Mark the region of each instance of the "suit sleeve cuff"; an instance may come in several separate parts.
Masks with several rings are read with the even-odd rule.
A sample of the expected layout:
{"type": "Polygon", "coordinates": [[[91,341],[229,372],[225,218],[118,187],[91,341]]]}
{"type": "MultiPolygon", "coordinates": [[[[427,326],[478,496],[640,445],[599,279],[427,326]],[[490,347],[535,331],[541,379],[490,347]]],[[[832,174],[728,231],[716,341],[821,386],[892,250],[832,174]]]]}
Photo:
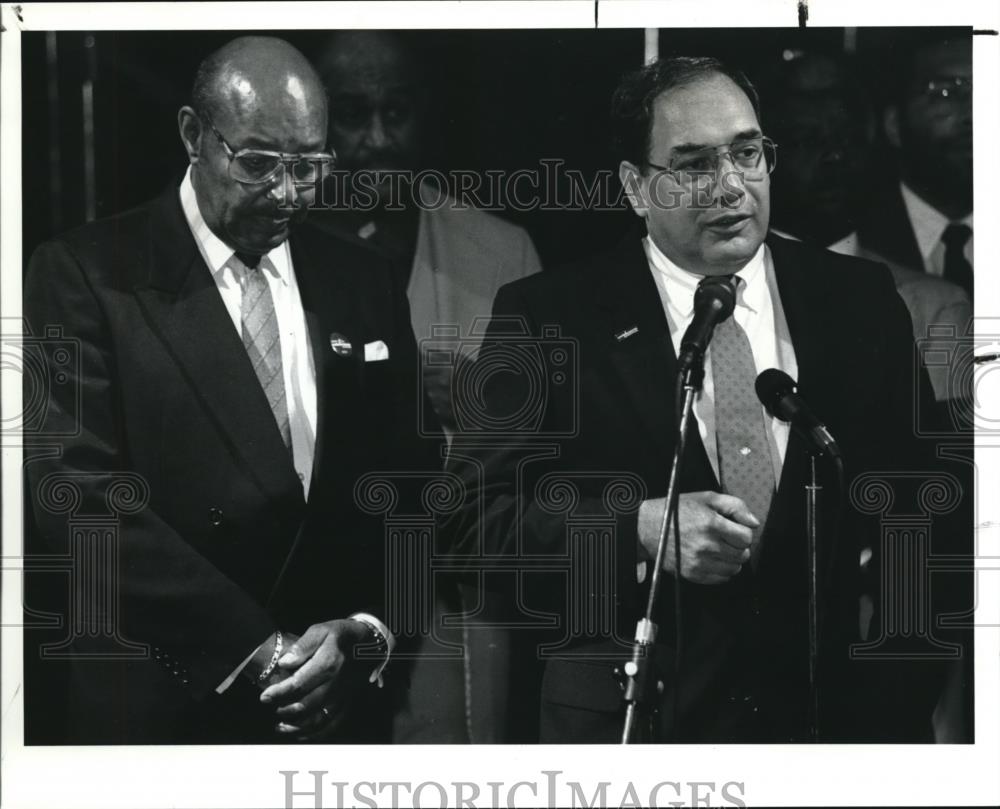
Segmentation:
{"type": "Polygon", "coordinates": [[[215,692],[222,695],[232,684],[243,670],[246,667],[263,644],[261,644],[250,652],[248,656],[227,676],[225,680],[216,687],[215,692]]]}
{"type": "Polygon", "coordinates": [[[360,612],[349,616],[350,620],[358,621],[367,625],[377,636],[385,640],[386,648],[385,657],[373,671],[369,679],[370,683],[377,683],[379,687],[383,687],[382,674],[389,661],[396,644],[396,640],[393,634],[381,620],[372,614],[360,612]]]}

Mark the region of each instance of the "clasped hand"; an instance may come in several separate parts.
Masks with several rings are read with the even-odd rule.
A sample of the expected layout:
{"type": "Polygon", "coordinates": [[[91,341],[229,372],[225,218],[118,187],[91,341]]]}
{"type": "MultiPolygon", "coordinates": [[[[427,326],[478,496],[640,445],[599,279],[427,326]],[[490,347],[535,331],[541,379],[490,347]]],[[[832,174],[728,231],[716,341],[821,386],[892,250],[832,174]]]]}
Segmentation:
{"type": "Polygon", "coordinates": [[[312,626],[299,638],[290,635],[292,642],[279,659],[276,668],[260,698],[263,704],[275,707],[280,722],[277,728],[279,733],[309,738],[322,736],[334,730],[341,722],[355,689],[366,683],[370,670],[365,661],[355,660],[354,647],[370,637],[370,629],[359,621],[348,619],[330,621],[312,626]]]}
{"type": "MultiPolygon", "coordinates": [[[[678,512],[681,540],[681,570],[683,578],[699,584],[719,584],[727,581],[740,572],[743,564],[749,560],[754,531],[760,524],[741,499],[733,496],[708,491],[680,494],[678,512]]],[[[638,524],[640,561],[655,559],[666,499],[645,500],[640,506],[638,524]]],[[[675,536],[671,519],[663,570],[672,573],[676,570],[675,536]]]]}

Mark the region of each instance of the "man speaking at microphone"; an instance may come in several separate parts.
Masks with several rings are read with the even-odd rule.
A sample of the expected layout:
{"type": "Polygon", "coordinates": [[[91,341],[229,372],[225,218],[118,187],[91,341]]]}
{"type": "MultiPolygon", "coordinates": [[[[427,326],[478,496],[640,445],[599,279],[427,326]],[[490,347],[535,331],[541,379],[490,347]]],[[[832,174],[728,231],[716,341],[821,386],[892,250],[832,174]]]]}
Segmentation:
{"type": "MultiPolygon", "coordinates": [[[[768,236],[769,179],[778,151],[761,126],[755,89],[743,75],[710,58],[661,59],[624,78],[612,104],[621,177],[632,208],[646,227],[610,252],[568,269],[517,281],[500,290],[483,357],[502,358],[518,328],[538,338],[540,368],[486,379],[480,392],[487,424],[496,424],[531,398],[531,377],[547,381],[537,401],[541,417],[530,431],[457,444],[451,469],[464,477],[470,496],[447,525],[458,554],[516,556],[523,585],[516,608],[520,615],[557,614],[556,641],[542,652],[540,742],[620,742],[623,716],[621,667],[645,605],[663,514],[678,421],[678,361],[700,284],[721,284],[735,296],[734,313],[716,326],[704,359],[704,385],[697,397],[680,479],[681,653],[677,660],[675,540],[672,529],[663,569],[654,660],[659,689],[653,739],[686,742],[793,742],[809,740],[806,520],[804,486],[809,480],[806,440],[764,410],[753,389],[758,372],[774,367],[788,374],[835,437],[844,455],[847,481],[862,472],[919,468],[921,455],[910,423],[915,391],[933,401],[924,372],[916,381],[909,318],[885,267],[768,236]],[[572,533],[585,522],[614,525],[610,553],[573,561],[572,533]],[[554,325],[578,353],[578,370],[568,385],[555,382],[555,356],[541,336],[554,325]],[[546,492],[560,475],[576,492],[572,507],[561,510],[546,492]],[[607,484],[617,479],[633,487],[632,503],[608,497],[607,484]],[[613,628],[605,631],[589,617],[606,613],[613,628]],[[572,559],[568,576],[553,560],[572,559]]],[[[866,705],[846,650],[858,637],[858,550],[863,544],[853,512],[836,513],[835,474],[819,461],[821,482],[828,487],[819,574],[821,585],[820,714],[821,740],[887,740],[897,735],[866,705]]],[[[929,728],[930,707],[915,698],[905,709],[929,728]]]]}

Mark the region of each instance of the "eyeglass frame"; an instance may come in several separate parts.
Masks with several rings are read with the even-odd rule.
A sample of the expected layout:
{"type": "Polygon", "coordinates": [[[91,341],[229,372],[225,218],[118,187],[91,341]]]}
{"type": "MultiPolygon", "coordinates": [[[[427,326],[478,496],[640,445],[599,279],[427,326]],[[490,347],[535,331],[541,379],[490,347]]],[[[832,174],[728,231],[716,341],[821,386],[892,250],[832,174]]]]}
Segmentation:
{"type": "MultiPolygon", "coordinates": [[[[746,170],[738,167],[732,155],[732,147],[742,144],[760,141],[762,147],[758,167],[761,159],[766,161],[764,145],[769,143],[773,151],[774,159],[768,166],[766,174],[770,176],[776,166],[778,144],[768,137],[762,135],[758,137],[746,138],[717,146],[705,147],[696,151],[713,151],[717,157],[715,168],[691,173],[703,176],[717,176],[723,158],[728,156],[733,165],[735,170],[743,174],[746,170]]],[[[676,182],[681,183],[677,176],[680,170],[645,160],[645,166],[670,174],[676,182]]],[[[689,155],[694,152],[688,152],[685,156],[689,155]]]]}
{"type": "MultiPolygon", "coordinates": [[[[232,165],[237,158],[249,154],[259,155],[279,159],[279,164],[285,172],[289,173],[287,167],[303,160],[330,163],[336,163],[336,155],[333,151],[329,152],[303,153],[286,153],[270,150],[243,148],[235,152],[219,131],[209,115],[203,111],[196,111],[197,116],[205,121],[225,150],[229,163],[228,172],[232,180],[244,185],[261,185],[271,182],[278,173],[277,166],[268,177],[253,181],[239,179],[232,176],[232,165]]],[[[304,187],[314,185],[320,182],[322,178],[305,181],[296,180],[294,172],[290,172],[294,185],[304,187]]]]}

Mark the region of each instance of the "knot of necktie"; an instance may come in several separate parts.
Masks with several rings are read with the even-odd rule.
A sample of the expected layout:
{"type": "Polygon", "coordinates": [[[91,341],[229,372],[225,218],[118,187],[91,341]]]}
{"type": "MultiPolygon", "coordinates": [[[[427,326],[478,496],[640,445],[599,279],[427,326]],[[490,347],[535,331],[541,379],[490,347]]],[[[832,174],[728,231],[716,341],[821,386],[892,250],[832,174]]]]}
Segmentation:
{"type": "Polygon", "coordinates": [[[256,269],[261,262],[262,256],[258,254],[251,254],[238,251],[235,251],[235,255],[242,264],[249,269],[256,269]]]}
{"type": "Polygon", "coordinates": [[[734,274],[726,275],[712,275],[706,276],[699,281],[694,297],[696,310],[700,299],[707,295],[714,297],[712,289],[727,288],[726,296],[732,300],[735,307],[743,282],[742,278],[734,274]]]}
{"type": "Polygon", "coordinates": [[[702,287],[723,281],[732,283],[734,286],[738,286],[742,280],[738,275],[732,274],[725,275],[707,275],[700,280],[698,286],[702,287]]]}
{"type": "Polygon", "coordinates": [[[958,223],[952,223],[947,226],[942,235],[942,241],[948,249],[962,249],[971,237],[972,231],[970,227],[964,224],[958,223]]]}

